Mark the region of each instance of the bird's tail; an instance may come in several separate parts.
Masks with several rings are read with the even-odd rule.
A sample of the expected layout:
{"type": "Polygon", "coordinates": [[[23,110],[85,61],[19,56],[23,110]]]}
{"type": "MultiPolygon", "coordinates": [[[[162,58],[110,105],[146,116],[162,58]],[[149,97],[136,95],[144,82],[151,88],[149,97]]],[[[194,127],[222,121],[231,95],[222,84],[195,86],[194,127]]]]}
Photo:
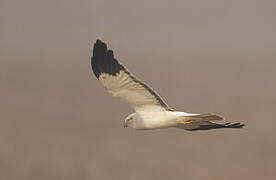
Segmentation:
{"type": "Polygon", "coordinates": [[[224,118],[217,115],[211,114],[198,114],[200,115],[186,116],[184,117],[182,122],[179,123],[176,127],[184,129],[191,131],[198,130],[205,130],[221,128],[241,128],[245,125],[241,123],[232,123],[218,124],[211,121],[219,121],[224,119],[224,118]]]}

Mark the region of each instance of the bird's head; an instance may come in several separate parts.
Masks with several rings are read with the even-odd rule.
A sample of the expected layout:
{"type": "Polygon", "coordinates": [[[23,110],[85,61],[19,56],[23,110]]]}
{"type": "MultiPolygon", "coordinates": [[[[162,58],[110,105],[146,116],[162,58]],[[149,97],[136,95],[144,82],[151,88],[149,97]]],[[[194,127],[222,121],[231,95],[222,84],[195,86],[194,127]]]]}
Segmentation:
{"type": "Polygon", "coordinates": [[[134,123],[134,114],[131,114],[127,116],[124,121],[124,125],[125,129],[127,127],[133,127],[134,123]]]}

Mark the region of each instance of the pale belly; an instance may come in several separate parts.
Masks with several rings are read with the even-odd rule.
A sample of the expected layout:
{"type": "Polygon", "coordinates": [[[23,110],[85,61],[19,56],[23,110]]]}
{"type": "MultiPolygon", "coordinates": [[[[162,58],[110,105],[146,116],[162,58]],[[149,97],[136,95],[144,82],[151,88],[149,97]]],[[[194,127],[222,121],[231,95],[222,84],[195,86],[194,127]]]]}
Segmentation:
{"type": "Polygon", "coordinates": [[[160,112],[152,112],[140,113],[136,113],[134,117],[135,120],[134,127],[132,128],[144,130],[147,129],[155,129],[166,128],[171,127],[176,125],[178,121],[178,117],[171,113],[171,112],[166,111],[160,112]]]}

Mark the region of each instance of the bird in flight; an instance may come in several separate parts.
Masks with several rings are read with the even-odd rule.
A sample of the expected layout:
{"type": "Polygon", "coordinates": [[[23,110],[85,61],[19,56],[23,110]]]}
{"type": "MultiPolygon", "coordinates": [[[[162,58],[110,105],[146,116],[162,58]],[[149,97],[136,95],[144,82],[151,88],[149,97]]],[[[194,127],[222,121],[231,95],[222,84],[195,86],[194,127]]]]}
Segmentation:
{"type": "Polygon", "coordinates": [[[229,123],[219,124],[214,122],[216,122],[224,119],[217,115],[209,113],[205,114],[191,113],[177,111],[169,107],[159,95],[150,87],[142,81],[137,78],[121,64],[114,57],[113,51],[107,49],[107,45],[100,40],[97,40],[94,45],[93,50],[93,55],[91,59],[91,63],[94,74],[112,96],[118,97],[122,99],[126,102],[133,108],[135,112],[127,116],[124,122],[124,127],[129,127],[140,130],[155,129],[174,127],[191,131],[200,130],[205,130],[221,128],[241,128],[245,125],[241,123],[229,123]]]}

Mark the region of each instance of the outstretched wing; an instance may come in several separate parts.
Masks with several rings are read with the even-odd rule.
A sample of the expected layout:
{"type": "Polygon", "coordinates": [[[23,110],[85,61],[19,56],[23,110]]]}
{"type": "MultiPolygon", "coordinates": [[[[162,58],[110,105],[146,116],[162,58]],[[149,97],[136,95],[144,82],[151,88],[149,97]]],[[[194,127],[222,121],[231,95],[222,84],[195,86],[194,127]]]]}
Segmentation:
{"type": "Polygon", "coordinates": [[[107,45],[99,40],[98,39],[94,45],[93,51],[93,55],[91,60],[92,68],[94,73],[97,78],[109,92],[111,95],[122,98],[125,101],[133,108],[136,110],[143,107],[148,106],[155,106],[160,107],[166,110],[171,110],[167,104],[163,100],[155,91],[143,82],[139,80],[114,58],[113,51],[111,50],[107,50],[107,45]]]}

